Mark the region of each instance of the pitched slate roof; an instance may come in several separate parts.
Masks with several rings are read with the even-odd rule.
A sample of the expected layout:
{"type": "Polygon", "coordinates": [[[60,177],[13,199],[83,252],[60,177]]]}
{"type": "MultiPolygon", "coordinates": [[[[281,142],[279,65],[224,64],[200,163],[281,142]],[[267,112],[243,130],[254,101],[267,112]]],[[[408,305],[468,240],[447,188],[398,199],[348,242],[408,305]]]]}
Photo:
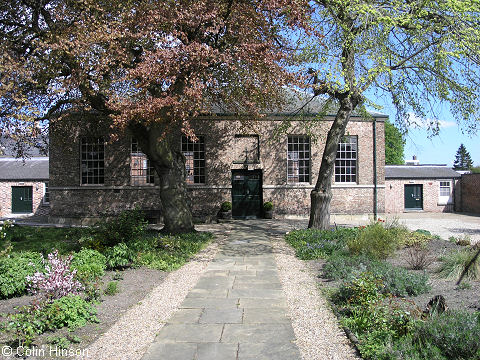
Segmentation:
{"type": "MultiPolygon", "coordinates": [[[[331,104],[326,107],[326,99],[319,96],[314,96],[310,93],[293,89],[285,89],[285,102],[282,108],[271,109],[267,111],[267,115],[274,116],[314,116],[319,114],[323,114],[326,116],[335,116],[337,111],[337,104],[331,104]]],[[[358,106],[352,115],[354,116],[363,117],[367,114],[373,118],[386,118],[389,116],[369,109],[365,115],[358,106]]],[[[220,115],[233,115],[224,104],[216,103],[210,107],[213,114],[220,115]]]]}
{"type": "Polygon", "coordinates": [[[459,178],[462,176],[452,169],[442,165],[414,165],[410,166],[406,165],[389,165],[385,167],[385,179],[430,179],[444,179],[459,178]]]}
{"type": "Polygon", "coordinates": [[[31,158],[24,161],[22,159],[8,158],[0,158],[0,181],[27,180],[49,180],[49,157],[38,157],[36,158],[31,158]]]}

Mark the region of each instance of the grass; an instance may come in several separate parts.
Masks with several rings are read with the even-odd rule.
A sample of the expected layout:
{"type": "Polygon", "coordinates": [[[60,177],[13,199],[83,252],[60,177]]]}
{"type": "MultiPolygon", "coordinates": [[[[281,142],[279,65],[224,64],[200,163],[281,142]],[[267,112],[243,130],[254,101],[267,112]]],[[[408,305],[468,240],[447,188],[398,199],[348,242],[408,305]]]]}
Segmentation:
{"type": "MultiPolygon", "coordinates": [[[[473,258],[477,251],[471,248],[452,252],[440,258],[441,263],[437,271],[440,276],[449,279],[458,279],[467,266],[473,258]]],[[[480,257],[478,257],[474,264],[470,267],[468,271],[464,276],[469,279],[474,280],[480,279],[480,257]]]]}
{"type": "Polygon", "coordinates": [[[90,229],[84,228],[59,228],[41,227],[23,226],[15,225],[8,230],[7,238],[11,243],[14,252],[27,251],[33,251],[42,253],[45,255],[56,249],[58,250],[60,254],[66,254],[74,251],[78,251],[82,248],[79,242],[80,238],[90,232],[90,229]]]}

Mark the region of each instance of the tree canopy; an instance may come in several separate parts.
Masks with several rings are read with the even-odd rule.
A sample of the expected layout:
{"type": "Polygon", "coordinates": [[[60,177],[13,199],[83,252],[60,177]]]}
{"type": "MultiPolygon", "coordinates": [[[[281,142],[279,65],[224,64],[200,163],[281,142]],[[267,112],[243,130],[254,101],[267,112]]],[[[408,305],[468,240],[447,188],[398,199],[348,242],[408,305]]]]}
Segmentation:
{"type": "Polygon", "coordinates": [[[455,160],[453,164],[453,168],[456,170],[471,170],[473,166],[473,163],[470,154],[467,150],[465,146],[461,144],[455,155],[455,160]]]}
{"type": "Polygon", "coordinates": [[[169,135],[183,133],[195,139],[189,120],[197,114],[209,111],[213,104],[222,105],[232,113],[256,114],[281,102],[282,86],[297,81],[288,67],[292,47],[286,33],[286,29],[306,27],[305,13],[308,9],[307,1],[271,0],[254,1],[212,0],[133,0],[81,0],[11,0],[0,4],[0,132],[25,142],[42,129],[41,122],[55,119],[56,126],[62,126],[62,117],[75,110],[98,114],[97,121],[103,121],[110,129],[112,139],[127,129],[136,137],[143,152],[147,155],[160,178],[160,194],[164,211],[165,225],[168,231],[189,231],[194,228],[186,198],[183,157],[179,150],[171,146],[169,135]]]}
{"type": "Polygon", "coordinates": [[[368,106],[375,106],[375,97],[389,95],[396,109],[396,123],[406,128],[413,119],[411,115],[424,119],[433,119],[426,124],[434,133],[438,131],[438,105],[447,105],[455,117],[468,130],[472,131],[478,126],[480,98],[479,62],[480,58],[480,4],[474,0],[453,0],[449,1],[417,0],[413,1],[395,0],[391,1],[377,0],[313,0],[313,23],[318,33],[324,34],[321,39],[312,37],[302,40],[305,61],[310,63],[311,85],[314,95],[325,97],[337,105],[337,114],[327,138],[318,180],[312,195],[312,207],[309,227],[329,227],[328,207],[331,197],[331,184],[337,145],[344,133],[353,110],[360,111],[368,106]]]}
{"type": "Polygon", "coordinates": [[[388,121],[385,121],[385,165],[400,165],[404,164],[404,150],[405,140],[403,135],[399,129],[395,125],[388,121]]]}

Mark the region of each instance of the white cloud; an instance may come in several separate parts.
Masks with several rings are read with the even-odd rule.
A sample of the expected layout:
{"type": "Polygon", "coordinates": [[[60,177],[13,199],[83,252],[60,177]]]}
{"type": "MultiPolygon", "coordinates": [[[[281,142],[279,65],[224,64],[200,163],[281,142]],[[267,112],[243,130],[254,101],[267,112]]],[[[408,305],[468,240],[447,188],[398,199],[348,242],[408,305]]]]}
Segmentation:
{"type": "Polygon", "coordinates": [[[448,128],[457,126],[456,122],[450,121],[433,119],[429,118],[422,118],[411,112],[410,112],[406,115],[408,115],[407,121],[408,121],[410,127],[417,128],[426,129],[433,126],[437,121],[438,123],[440,128],[448,128]]]}

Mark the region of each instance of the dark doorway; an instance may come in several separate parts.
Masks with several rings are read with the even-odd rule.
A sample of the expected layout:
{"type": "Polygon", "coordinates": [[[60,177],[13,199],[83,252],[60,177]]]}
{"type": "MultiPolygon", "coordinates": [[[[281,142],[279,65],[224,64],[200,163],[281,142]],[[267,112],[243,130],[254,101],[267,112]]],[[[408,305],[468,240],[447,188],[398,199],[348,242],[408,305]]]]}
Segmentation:
{"type": "Polygon", "coordinates": [[[415,184],[413,185],[405,185],[404,192],[405,210],[423,210],[423,185],[419,184],[415,184]]]}
{"type": "Polygon", "coordinates": [[[33,191],[31,186],[13,186],[12,189],[12,213],[32,213],[32,195],[33,191]]]}
{"type": "Polygon", "coordinates": [[[254,218],[261,217],[262,213],[262,174],[261,170],[232,170],[232,216],[235,218],[254,218]]]}

